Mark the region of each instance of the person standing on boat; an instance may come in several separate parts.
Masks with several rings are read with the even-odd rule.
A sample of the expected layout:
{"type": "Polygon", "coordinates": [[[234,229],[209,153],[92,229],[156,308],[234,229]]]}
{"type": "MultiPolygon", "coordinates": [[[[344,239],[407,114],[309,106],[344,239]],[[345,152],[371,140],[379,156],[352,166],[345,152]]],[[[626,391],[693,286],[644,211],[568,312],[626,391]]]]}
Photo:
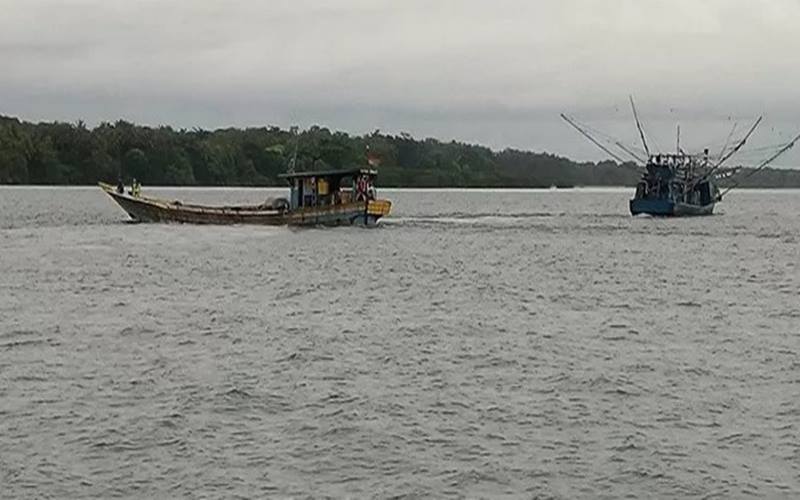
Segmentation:
{"type": "Polygon", "coordinates": [[[138,180],[134,178],[132,182],[131,191],[131,195],[134,197],[139,197],[141,192],[141,185],[138,180]]]}
{"type": "Polygon", "coordinates": [[[119,194],[124,194],[125,189],[124,184],[122,177],[123,176],[119,176],[118,181],[116,188],[116,192],[119,194]]]}
{"type": "Polygon", "coordinates": [[[367,199],[367,181],[366,177],[362,175],[358,177],[356,184],[356,201],[363,201],[367,199]]]}

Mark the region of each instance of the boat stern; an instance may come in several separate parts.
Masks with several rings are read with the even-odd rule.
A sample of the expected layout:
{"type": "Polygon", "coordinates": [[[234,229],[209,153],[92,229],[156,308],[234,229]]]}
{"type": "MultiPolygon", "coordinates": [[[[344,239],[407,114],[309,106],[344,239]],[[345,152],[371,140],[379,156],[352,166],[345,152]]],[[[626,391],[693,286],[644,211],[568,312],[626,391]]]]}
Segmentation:
{"type": "Polygon", "coordinates": [[[392,206],[391,201],[384,199],[378,199],[369,201],[367,207],[367,214],[378,218],[389,215],[392,206]]]}
{"type": "Polygon", "coordinates": [[[379,220],[390,213],[392,204],[389,200],[381,199],[368,201],[362,216],[357,218],[353,223],[361,224],[367,227],[373,227],[377,225],[379,220]]]}

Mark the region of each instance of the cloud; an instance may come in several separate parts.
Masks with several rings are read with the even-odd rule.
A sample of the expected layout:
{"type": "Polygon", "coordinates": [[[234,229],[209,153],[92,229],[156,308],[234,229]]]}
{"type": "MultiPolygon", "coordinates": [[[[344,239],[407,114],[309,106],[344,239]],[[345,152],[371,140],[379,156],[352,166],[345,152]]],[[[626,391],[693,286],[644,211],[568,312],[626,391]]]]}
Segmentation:
{"type": "Polygon", "coordinates": [[[730,122],[764,113],[778,131],[765,142],[800,127],[800,103],[795,97],[800,84],[800,66],[793,63],[800,46],[795,24],[800,15],[800,3],[795,0],[617,0],[613,2],[594,0],[497,0],[490,3],[480,0],[337,0],[207,1],[189,0],[0,0],[1,111],[32,119],[111,120],[121,117],[143,122],[207,127],[269,123],[281,125],[320,123],[358,133],[378,128],[506,146],[543,149],[582,158],[603,157],[558,121],[558,113],[565,110],[633,140],[626,95],[635,93],[654,136],[669,144],[678,120],[698,143],[726,134],[730,122]]]}

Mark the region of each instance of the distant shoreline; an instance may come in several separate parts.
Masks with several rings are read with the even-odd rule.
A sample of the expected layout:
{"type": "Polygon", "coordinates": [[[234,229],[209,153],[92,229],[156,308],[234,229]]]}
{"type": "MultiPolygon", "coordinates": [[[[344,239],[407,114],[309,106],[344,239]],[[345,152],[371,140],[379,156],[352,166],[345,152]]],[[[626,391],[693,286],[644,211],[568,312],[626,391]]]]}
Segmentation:
{"type": "MultiPolygon", "coordinates": [[[[134,177],[147,186],[202,187],[283,187],[281,175],[291,168],[298,171],[331,170],[370,165],[379,171],[377,186],[383,188],[444,189],[568,189],[574,186],[597,187],[635,186],[641,179],[642,169],[633,162],[620,163],[615,161],[579,162],[550,153],[512,149],[494,150],[483,145],[416,137],[403,133],[395,135],[376,132],[359,136],[314,125],[303,131],[276,127],[232,128],[210,130],[144,126],[120,120],[114,123],[102,123],[90,129],[85,123],[44,122],[34,123],[0,115],[0,183],[8,185],[73,185],[92,186],[99,181],[114,183],[121,177],[128,185],[134,177]]],[[[768,168],[750,177],[746,168],[740,173],[744,188],[800,188],[800,170],[768,168]]],[[[735,176],[719,183],[721,187],[739,179],[735,176]]]]}

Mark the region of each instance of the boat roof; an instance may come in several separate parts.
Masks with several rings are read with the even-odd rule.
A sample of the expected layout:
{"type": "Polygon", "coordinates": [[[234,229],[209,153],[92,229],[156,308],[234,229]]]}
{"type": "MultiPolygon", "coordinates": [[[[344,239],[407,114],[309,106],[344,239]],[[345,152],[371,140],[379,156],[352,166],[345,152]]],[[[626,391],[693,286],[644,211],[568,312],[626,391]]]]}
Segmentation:
{"type": "Polygon", "coordinates": [[[339,178],[362,175],[371,176],[377,176],[377,170],[365,168],[350,168],[352,169],[332,170],[310,171],[283,173],[278,176],[282,178],[290,179],[316,177],[339,178]]]}

